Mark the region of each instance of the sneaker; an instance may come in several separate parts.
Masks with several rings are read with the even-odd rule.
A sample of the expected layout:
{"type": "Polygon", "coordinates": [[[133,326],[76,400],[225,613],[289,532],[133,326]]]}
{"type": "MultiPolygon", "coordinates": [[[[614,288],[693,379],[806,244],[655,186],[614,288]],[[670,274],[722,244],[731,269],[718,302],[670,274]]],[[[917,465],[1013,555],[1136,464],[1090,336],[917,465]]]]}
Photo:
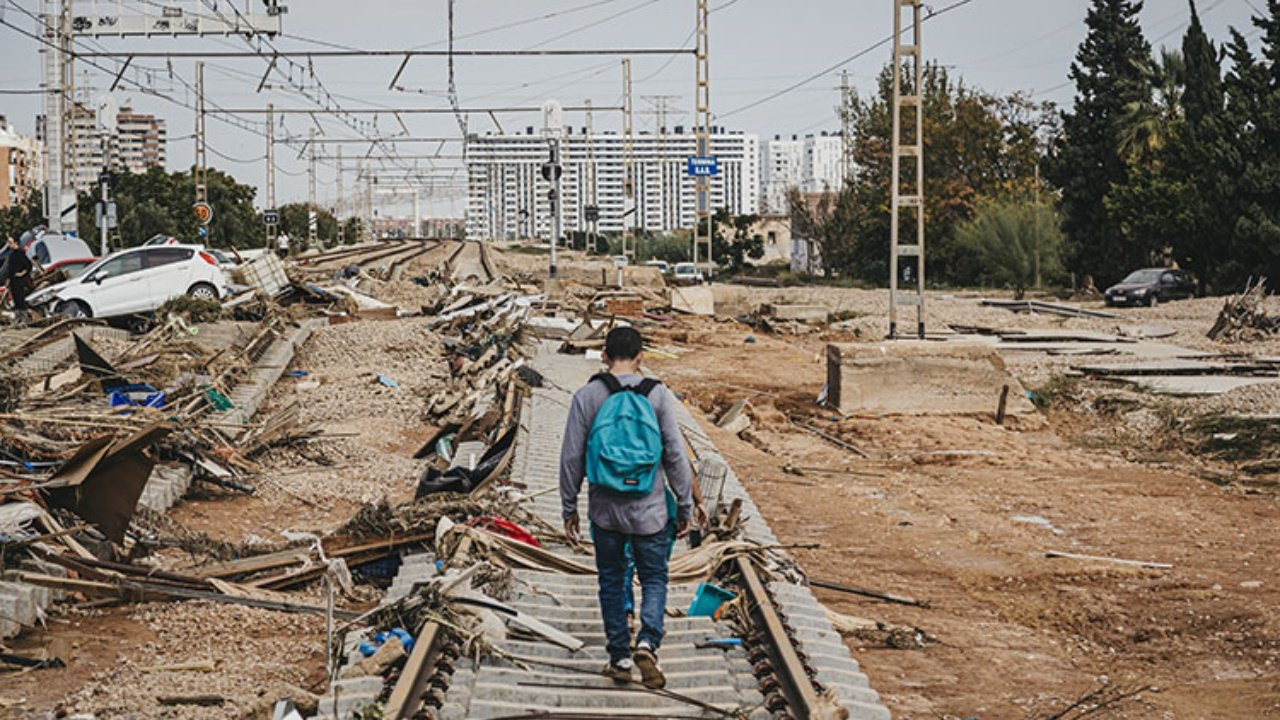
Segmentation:
{"type": "Polygon", "coordinates": [[[666,679],[658,663],[656,653],[648,642],[641,641],[637,646],[633,654],[634,663],[640,670],[642,678],[640,682],[647,687],[658,689],[665,687],[666,679]]]}
{"type": "Polygon", "coordinates": [[[621,660],[609,662],[602,672],[605,676],[609,677],[618,682],[630,682],[632,678],[632,672],[633,664],[631,659],[627,658],[622,658],[621,660]]]}

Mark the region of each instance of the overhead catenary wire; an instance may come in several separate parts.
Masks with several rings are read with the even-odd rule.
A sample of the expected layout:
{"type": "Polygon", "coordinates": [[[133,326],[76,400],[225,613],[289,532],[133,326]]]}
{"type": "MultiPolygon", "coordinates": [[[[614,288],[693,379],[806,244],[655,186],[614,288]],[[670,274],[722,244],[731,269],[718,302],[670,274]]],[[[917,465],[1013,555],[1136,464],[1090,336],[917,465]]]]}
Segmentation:
{"type": "MultiPolygon", "coordinates": [[[[716,115],[716,119],[723,119],[746,111],[773,101],[838,70],[845,65],[855,61],[892,42],[894,37],[892,33],[884,38],[840,61],[786,87],[772,93],[760,99],[726,112],[716,115]]],[[[956,0],[955,2],[933,11],[922,18],[921,23],[927,22],[971,3],[974,0],[956,0]]],[[[904,32],[912,30],[913,25],[904,26],[904,32]]]]}

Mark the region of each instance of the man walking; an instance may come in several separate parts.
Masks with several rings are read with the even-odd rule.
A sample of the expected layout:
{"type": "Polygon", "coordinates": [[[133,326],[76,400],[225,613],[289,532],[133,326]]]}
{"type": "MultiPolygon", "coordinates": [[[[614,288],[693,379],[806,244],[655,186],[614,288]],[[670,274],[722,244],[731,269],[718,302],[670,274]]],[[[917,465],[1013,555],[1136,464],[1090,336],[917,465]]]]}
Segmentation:
{"type": "Polygon", "coordinates": [[[14,309],[15,322],[19,324],[26,324],[28,317],[28,309],[26,298],[30,290],[31,274],[33,267],[32,262],[22,250],[16,240],[11,235],[7,240],[7,247],[9,251],[6,259],[0,270],[0,281],[7,282],[14,309]]]}
{"type": "Polygon", "coordinates": [[[599,598],[610,660],[604,673],[620,681],[630,680],[633,666],[640,669],[643,684],[660,689],[666,684],[656,656],[663,637],[672,521],[679,537],[687,532],[693,508],[690,468],[675,413],[675,397],[657,380],[641,377],[643,339],[634,328],[616,328],[607,335],[603,355],[608,371],[595,376],[574,394],[564,435],[560,465],[560,491],[566,536],[577,543],[581,527],[576,507],[584,476],[589,484],[588,517],[598,573],[599,598]],[[625,605],[629,545],[641,586],[640,629],[632,652],[625,605]],[[666,486],[675,500],[675,518],[669,515],[666,486]]]}

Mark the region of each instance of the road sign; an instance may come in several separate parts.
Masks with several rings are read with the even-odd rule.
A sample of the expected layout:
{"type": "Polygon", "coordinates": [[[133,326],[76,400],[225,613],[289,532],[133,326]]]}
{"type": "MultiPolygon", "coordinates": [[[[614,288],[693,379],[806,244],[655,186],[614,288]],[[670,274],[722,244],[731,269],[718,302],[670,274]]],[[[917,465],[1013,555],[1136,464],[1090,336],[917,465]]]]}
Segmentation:
{"type": "Polygon", "coordinates": [[[709,177],[718,175],[718,158],[714,156],[706,157],[690,156],[687,160],[687,175],[697,177],[709,177]]]}
{"type": "Polygon", "coordinates": [[[207,225],[211,222],[213,215],[213,209],[208,203],[202,202],[196,202],[193,207],[194,214],[201,225],[207,225]]]}
{"type": "Polygon", "coordinates": [[[103,228],[105,222],[105,227],[109,229],[113,229],[117,227],[117,204],[113,201],[105,203],[105,213],[104,210],[104,203],[100,202],[95,204],[95,221],[96,227],[103,228]]]}
{"type": "Polygon", "coordinates": [[[586,206],[584,210],[584,219],[589,222],[594,222],[598,221],[600,216],[598,207],[593,205],[591,206],[586,206]]]}
{"type": "Polygon", "coordinates": [[[264,223],[268,225],[279,225],[279,214],[277,210],[273,209],[267,209],[269,210],[264,210],[262,215],[264,223]]]}

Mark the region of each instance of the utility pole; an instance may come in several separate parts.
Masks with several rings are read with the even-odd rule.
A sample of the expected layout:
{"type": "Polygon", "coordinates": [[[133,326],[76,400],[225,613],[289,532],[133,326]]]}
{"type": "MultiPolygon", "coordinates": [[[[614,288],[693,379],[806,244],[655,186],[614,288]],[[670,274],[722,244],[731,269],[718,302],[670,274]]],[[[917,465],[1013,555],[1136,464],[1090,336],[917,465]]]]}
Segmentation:
{"type": "Polygon", "coordinates": [[[100,234],[100,257],[106,257],[109,253],[108,244],[111,221],[115,214],[110,201],[109,188],[112,178],[111,172],[108,165],[104,165],[103,170],[99,177],[100,195],[100,207],[97,214],[100,234]]]}
{"type": "Polygon", "coordinates": [[[548,141],[550,155],[549,162],[542,166],[542,177],[552,184],[548,194],[551,225],[549,275],[551,279],[557,278],[557,247],[562,231],[562,181],[563,169],[561,159],[561,145],[563,132],[562,111],[560,104],[552,100],[543,105],[544,121],[543,131],[548,141]]]}
{"type": "Polygon", "coordinates": [[[841,72],[841,104],[840,108],[842,151],[842,179],[846,184],[852,180],[854,172],[854,150],[852,105],[853,101],[853,89],[849,82],[848,70],[841,72]]]}
{"type": "Polygon", "coordinates": [[[205,109],[204,72],[204,61],[197,61],[196,66],[195,86],[196,90],[194,181],[196,203],[206,203],[208,199],[207,174],[207,117],[205,109]]]}
{"type": "Polygon", "coordinates": [[[420,190],[415,188],[412,194],[412,210],[413,214],[412,237],[422,237],[421,224],[421,209],[420,205],[421,199],[421,194],[420,190]]]}
{"type": "Polygon", "coordinates": [[[342,223],[346,213],[345,202],[344,173],[342,151],[341,146],[338,146],[336,154],[337,167],[336,182],[337,187],[336,191],[337,194],[335,212],[339,227],[339,234],[342,235],[342,223]]]}
{"type": "MultiPolygon", "coordinates": [[[[695,88],[696,157],[707,158],[711,157],[710,140],[711,128],[708,23],[709,19],[708,0],[696,0],[696,65],[695,88]]],[[[701,247],[707,266],[712,264],[712,244],[713,230],[711,226],[712,213],[710,191],[711,175],[699,174],[695,177],[696,219],[693,237],[692,260],[696,265],[699,261],[701,247]]]]}
{"type": "Polygon", "coordinates": [[[597,170],[594,149],[594,137],[592,101],[588,99],[584,101],[587,164],[585,181],[586,187],[586,201],[584,211],[588,235],[587,242],[588,249],[594,253],[597,249],[597,239],[599,214],[597,186],[597,170]]]}
{"type": "Polygon", "coordinates": [[[316,132],[313,126],[309,132],[310,138],[308,145],[309,154],[308,171],[308,248],[316,247],[318,242],[317,184],[316,172],[317,164],[316,152],[314,143],[316,132]]]}
{"type": "Polygon", "coordinates": [[[629,58],[624,58],[622,62],[624,91],[623,96],[624,136],[623,171],[623,192],[624,200],[622,253],[628,257],[633,256],[635,239],[633,231],[638,211],[635,188],[635,163],[631,63],[629,58]]]}
{"type": "Polygon", "coordinates": [[[921,41],[921,0],[892,0],[894,17],[892,88],[893,92],[891,154],[890,303],[889,338],[897,338],[897,306],[915,304],[917,311],[917,337],[925,338],[924,310],[925,295],[924,258],[925,241],[923,132],[921,95],[923,76],[921,41]],[[900,244],[899,230],[904,207],[914,209],[916,232],[915,244],[900,244]],[[902,112],[904,107],[914,108],[914,130],[909,141],[903,141],[902,112]],[[908,45],[902,42],[903,8],[911,9],[912,41],[908,45]],[[902,158],[913,158],[916,170],[908,176],[905,191],[902,185],[902,158]],[[913,75],[909,94],[903,92],[903,61],[911,62],[913,75]],[[916,284],[915,294],[897,292],[900,272],[904,282],[916,284]],[[915,263],[908,262],[900,268],[900,258],[915,258],[915,263]]]}
{"type": "Polygon", "coordinates": [[[371,173],[365,176],[365,207],[369,230],[369,238],[377,240],[377,234],[375,229],[376,211],[374,205],[374,186],[376,183],[376,178],[371,173]]]}
{"type": "Polygon", "coordinates": [[[270,250],[273,241],[277,234],[278,224],[278,211],[276,207],[275,166],[275,134],[274,109],[272,104],[267,104],[266,155],[266,212],[264,213],[266,220],[267,246],[270,250]]]}
{"type": "Polygon", "coordinates": [[[44,129],[46,178],[44,210],[48,229],[52,232],[76,232],[76,184],[75,129],[76,113],[72,17],[70,0],[44,0],[44,33],[47,45],[42,51],[45,55],[43,69],[44,87],[49,91],[45,95],[45,124],[44,129]]]}

